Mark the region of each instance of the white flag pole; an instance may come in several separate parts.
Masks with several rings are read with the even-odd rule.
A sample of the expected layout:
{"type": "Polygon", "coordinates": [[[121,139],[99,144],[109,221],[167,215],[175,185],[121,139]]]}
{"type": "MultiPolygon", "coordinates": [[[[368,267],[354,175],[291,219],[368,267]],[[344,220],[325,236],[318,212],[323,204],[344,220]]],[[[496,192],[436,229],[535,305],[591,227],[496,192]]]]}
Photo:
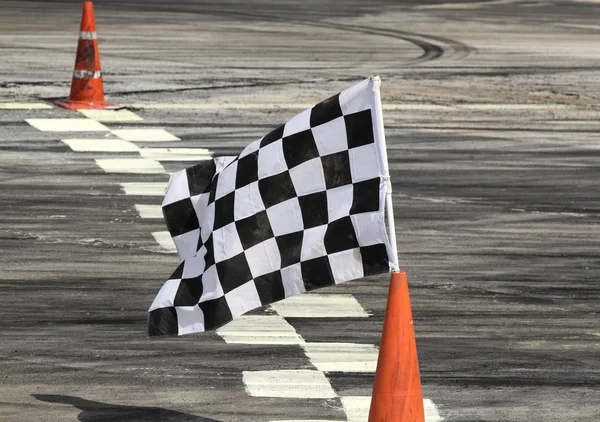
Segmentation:
{"type": "Polygon", "coordinates": [[[377,125],[383,163],[384,180],[386,181],[386,197],[385,202],[389,234],[388,234],[393,256],[391,258],[391,271],[395,272],[399,271],[397,245],[397,241],[395,229],[395,224],[393,211],[392,190],[391,178],[390,178],[384,127],[380,90],[381,80],[378,76],[372,76],[373,85],[373,89],[375,96],[375,107],[377,118],[377,125]]]}

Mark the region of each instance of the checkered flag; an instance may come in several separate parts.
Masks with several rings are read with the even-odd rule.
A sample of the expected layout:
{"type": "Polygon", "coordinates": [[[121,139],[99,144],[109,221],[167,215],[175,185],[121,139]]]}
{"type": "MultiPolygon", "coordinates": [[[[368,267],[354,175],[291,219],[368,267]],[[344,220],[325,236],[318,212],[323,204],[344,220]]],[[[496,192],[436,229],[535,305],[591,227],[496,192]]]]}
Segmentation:
{"type": "Polygon", "coordinates": [[[383,138],[378,122],[380,110],[376,93],[378,79],[370,78],[304,111],[260,139],[250,144],[236,157],[222,157],[201,163],[172,175],[163,203],[164,218],[179,252],[180,264],[161,289],[150,308],[149,335],[182,334],[215,329],[248,311],[303,292],[390,270],[396,259],[387,237],[384,219],[384,206],[388,177],[383,138]]]}

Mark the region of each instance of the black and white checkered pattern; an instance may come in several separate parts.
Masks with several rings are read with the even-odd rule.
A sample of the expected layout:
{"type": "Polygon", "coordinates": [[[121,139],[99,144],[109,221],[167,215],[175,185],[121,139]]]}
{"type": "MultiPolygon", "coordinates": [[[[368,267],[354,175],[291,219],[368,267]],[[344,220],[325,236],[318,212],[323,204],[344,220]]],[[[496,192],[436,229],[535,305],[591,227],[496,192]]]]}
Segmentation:
{"type": "Polygon", "coordinates": [[[163,205],[165,220],[178,250],[181,263],[159,292],[150,309],[149,335],[183,334],[214,329],[248,311],[303,292],[373,274],[390,271],[390,250],[384,223],[385,173],[379,138],[372,78],[361,83],[304,111],[262,138],[250,144],[236,157],[221,157],[172,174],[163,205]]]}

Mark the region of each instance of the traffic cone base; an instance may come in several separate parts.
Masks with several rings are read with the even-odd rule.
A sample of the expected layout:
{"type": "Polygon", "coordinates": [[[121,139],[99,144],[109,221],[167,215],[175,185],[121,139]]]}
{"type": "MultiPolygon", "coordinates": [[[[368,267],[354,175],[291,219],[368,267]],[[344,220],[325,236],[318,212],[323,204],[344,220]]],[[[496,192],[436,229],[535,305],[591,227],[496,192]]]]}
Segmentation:
{"type": "Polygon", "coordinates": [[[105,101],[99,102],[92,102],[72,101],[68,99],[66,100],[59,100],[55,101],[55,104],[67,109],[75,110],[80,109],[106,109],[117,108],[118,106],[114,104],[105,101]]]}
{"type": "Polygon", "coordinates": [[[68,109],[94,109],[113,108],[117,106],[105,101],[104,96],[102,79],[93,7],[91,1],[84,2],[76,57],[69,98],[65,100],[59,100],[54,103],[68,109]]]}
{"type": "Polygon", "coordinates": [[[402,272],[392,272],[381,342],[369,416],[369,422],[424,422],[424,410],[414,330],[406,274],[402,272]]]}

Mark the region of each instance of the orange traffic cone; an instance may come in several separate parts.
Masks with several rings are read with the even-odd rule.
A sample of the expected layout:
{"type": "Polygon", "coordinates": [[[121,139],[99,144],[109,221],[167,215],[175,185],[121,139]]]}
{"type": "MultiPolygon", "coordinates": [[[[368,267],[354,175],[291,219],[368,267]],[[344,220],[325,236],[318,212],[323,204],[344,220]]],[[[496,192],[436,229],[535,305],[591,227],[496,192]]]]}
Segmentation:
{"type": "Polygon", "coordinates": [[[413,323],[408,289],[406,273],[402,272],[392,272],[384,323],[369,416],[369,422],[424,422],[424,410],[413,323]]]}
{"type": "Polygon", "coordinates": [[[115,105],[105,102],[104,95],[97,40],[93,6],[92,2],[86,1],[83,6],[83,10],[74,71],[69,99],[56,101],[56,104],[69,109],[99,109],[113,107],[115,105]]]}

